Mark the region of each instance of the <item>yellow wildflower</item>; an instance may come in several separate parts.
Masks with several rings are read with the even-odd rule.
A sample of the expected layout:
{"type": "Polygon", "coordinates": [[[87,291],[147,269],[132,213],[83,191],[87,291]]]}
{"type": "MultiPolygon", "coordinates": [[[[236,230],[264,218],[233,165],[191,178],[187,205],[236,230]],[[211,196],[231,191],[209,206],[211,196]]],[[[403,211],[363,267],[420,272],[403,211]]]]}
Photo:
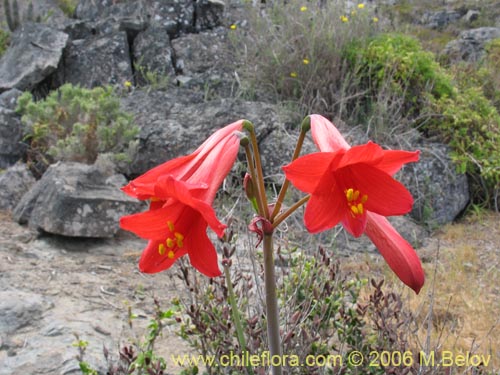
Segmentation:
{"type": "Polygon", "coordinates": [[[372,20],[374,23],[380,22],[379,21],[378,17],[373,17],[372,20]]]}
{"type": "Polygon", "coordinates": [[[361,3],[357,5],[358,9],[364,9],[365,8],[365,4],[363,3],[361,3]]]}
{"type": "Polygon", "coordinates": [[[357,10],[352,10],[351,13],[352,16],[355,16],[357,12],[355,11],[357,10]]]}
{"type": "Polygon", "coordinates": [[[230,27],[231,30],[236,30],[237,28],[236,24],[231,24],[230,27]]]}
{"type": "Polygon", "coordinates": [[[127,79],[124,83],[124,85],[126,88],[130,88],[132,85],[133,84],[129,81],[127,79]]]}
{"type": "Polygon", "coordinates": [[[307,7],[306,6],[302,6],[300,9],[301,12],[303,12],[307,11],[307,7]]]}
{"type": "Polygon", "coordinates": [[[299,75],[295,72],[291,72],[290,75],[290,77],[295,78],[299,77],[297,76],[299,75]]]}
{"type": "Polygon", "coordinates": [[[340,18],[341,21],[345,23],[349,21],[348,17],[344,15],[343,14],[340,18]]]}
{"type": "Polygon", "coordinates": [[[308,65],[310,62],[310,60],[306,58],[303,59],[303,64],[306,65],[308,65]]]}

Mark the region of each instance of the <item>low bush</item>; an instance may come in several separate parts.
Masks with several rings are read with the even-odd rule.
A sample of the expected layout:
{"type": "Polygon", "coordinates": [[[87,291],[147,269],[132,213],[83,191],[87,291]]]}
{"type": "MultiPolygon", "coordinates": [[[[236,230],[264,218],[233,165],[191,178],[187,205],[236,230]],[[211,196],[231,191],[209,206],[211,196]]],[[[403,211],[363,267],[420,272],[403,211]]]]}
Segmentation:
{"type": "Polygon", "coordinates": [[[134,125],[132,116],[120,109],[119,98],[115,95],[112,87],[99,87],[91,89],[65,84],[57,90],[52,92],[43,100],[35,101],[30,92],[25,92],[18,100],[17,112],[22,115],[22,122],[25,139],[29,144],[28,161],[34,170],[42,173],[48,165],[56,161],[76,161],[92,164],[100,153],[111,153],[116,162],[130,159],[135,146],[135,139],[138,132],[138,127],[134,125]]]}

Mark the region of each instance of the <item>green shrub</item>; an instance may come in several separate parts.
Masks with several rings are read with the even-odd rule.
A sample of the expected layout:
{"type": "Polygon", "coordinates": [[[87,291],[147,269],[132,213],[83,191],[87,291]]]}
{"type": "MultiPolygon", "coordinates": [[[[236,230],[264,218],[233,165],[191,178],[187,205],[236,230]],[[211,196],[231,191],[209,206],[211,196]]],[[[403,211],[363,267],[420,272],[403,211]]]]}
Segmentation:
{"type": "Polygon", "coordinates": [[[100,153],[112,153],[116,161],[125,160],[129,157],[134,147],[134,139],[138,133],[138,128],[134,125],[132,116],[120,110],[119,98],[115,95],[112,87],[99,87],[91,89],[65,84],[57,90],[52,92],[43,100],[35,102],[30,92],[25,92],[18,100],[17,110],[22,116],[22,121],[25,138],[30,143],[29,161],[37,168],[43,169],[53,162],[60,160],[93,163],[100,153]]]}

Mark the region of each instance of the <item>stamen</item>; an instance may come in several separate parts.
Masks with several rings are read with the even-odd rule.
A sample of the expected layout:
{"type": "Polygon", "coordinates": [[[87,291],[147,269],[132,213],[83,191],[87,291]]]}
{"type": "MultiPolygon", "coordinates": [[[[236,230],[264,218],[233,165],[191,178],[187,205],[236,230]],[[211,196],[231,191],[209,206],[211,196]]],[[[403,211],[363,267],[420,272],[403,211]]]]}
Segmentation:
{"type": "Polygon", "coordinates": [[[183,241],[181,239],[177,239],[177,246],[180,248],[184,247],[183,246],[183,241]]]}
{"type": "Polygon", "coordinates": [[[348,205],[353,216],[363,215],[365,211],[364,206],[368,199],[368,194],[361,195],[360,191],[353,188],[350,188],[345,190],[346,197],[348,205]]]}
{"type": "Polygon", "coordinates": [[[168,248],[173,248],[175,244],[174,240],[171,238],[167,238],[166,243],[168,248]]]}
{"type": "Polygon", "coordinates": [[[170,231],[173,232],[175,228],[173,223],[172,221],[168,221],[167,224],[170,231]]]}
{"type": "Polygon", "coordinates": [[[170,250],[167,255],[169,259],[173,259],[175,254],[173,250],[170,250]]]}
{"type": "Polygon", "coordinates": [[[158,251],[160,255],[164,255],[166,250],[164,245],[163,243],[158,246],[158,251]]]}
{"type": "Polygon", "coordinates": [[[357,200],[360,194],[359,190],[356,190],[353,195],[352,200],[355,201],[357,200]]]}

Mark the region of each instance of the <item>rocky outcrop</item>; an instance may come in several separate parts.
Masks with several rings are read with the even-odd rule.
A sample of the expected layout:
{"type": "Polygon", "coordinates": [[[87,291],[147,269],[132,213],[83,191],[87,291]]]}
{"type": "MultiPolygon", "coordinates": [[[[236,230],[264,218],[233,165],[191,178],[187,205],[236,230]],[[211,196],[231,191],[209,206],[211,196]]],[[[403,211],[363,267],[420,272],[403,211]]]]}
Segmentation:
{"type": "Polygon", "coordinates": [[[63,51],[68,41],[68,34],[58,31],[44,25],[35,23],[27,23],[13,33],[11,45],[6,52],[0,59],[0,92],[15,88],[21,90],[32,89],[56,70],[62,57],[63,51]]]}
{"type": "Polygon", "coordinates": [[[64,82],[72,83],[90,87],[101,86],[109,84],[116,84],[121,85],[126,81],[131,81],[133,76],[129,51],[127,36],[125,32],[118,32],[113,34],[81,40],[73,41],[68,48],[64,58],[64,82]]]}
{"type": "Polygon", "coordinates": [[[462,18],[466,13],[466,9],[462,9],[458,10],[444,10],[432,12],[425,12],[420,21],[421,24],[428,28],[441,30],[445,28],[448,24],[456,22],[462,18]]]}
{"type": "Polygon", "coordinates": [[[27,223],[32,228],[50,233],[73,237],[95,237],[104,238],[114,236],[119,229],[118,224],[120,216],[139,211],[144,207],[142,203],[123,194],[119,188],[127,183],[123,176],[110,173],[97,164],[93,166],[77,163],[58,163],[51,166],[38,182],[25,194],[13,212],[14,219],[21,223],[27,223]]]}
{"type": "Polygon", "coordinates": [[[500,27],[482,27],[477,29],[465,30],[460,33],[459,38],[448,43],[443,51],[443,55],[447,56],[450,61],[458,61],[462,60],[467,61],[477,61],[484,55],[486,43],[492,40],[500,37],[500,27]]]}

